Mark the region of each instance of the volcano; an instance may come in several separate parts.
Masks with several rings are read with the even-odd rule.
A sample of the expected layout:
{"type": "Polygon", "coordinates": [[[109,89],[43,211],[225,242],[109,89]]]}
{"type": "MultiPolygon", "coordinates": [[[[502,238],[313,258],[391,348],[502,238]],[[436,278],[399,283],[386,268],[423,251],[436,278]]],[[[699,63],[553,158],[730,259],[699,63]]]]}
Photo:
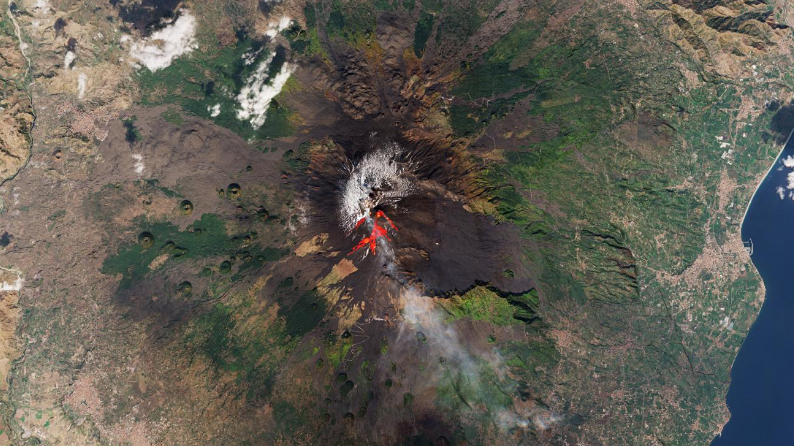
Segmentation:
{"type": "Polygon", "coordinates": [[[762,302],[762,283],[742,246],[740,221],[758,180],[778,151],[771,143],[793,95],[781,70],[793,56],[784,2],[722,1],[658,0],[615,2],[499,0],[253,0],[64,2],[10,1],[1,38],[4,87],[0,112],[9,131],[0,134],[0,328],[0,444],[306,446],[708,444],[729,416],[724,400],[734,358],[762,302]]]}
{"type": "MultiPolygon", "coordinates": [[[[296,177],[302,184],[308,217],[304,241],[321,233],[329,233],[328,249],[353,254],[365,248],[374,260],[356,257],[361,274],[387,274],[401,283],[409,283],[431,295],[442,296],[465,291],[478,284],[486,283],[508,292],[519,293],[534,288],[519,245],[519,231],[508,223],[499,224],[492,217],[467,210],[467,200],[482,192],[475,189],[463,162],[453,150],[441,144],[415,143],[370,132],[368,138],[371,143],[362,150],[354,146],[347,149],[331,138],[311,145],[304,156],[310,160],[307,170],[296,177]],[[361,227],[369,234],[351,245],[361,227]]],[[[352,294],[372,295],[374,290],[352,287],[352,294]]]]}

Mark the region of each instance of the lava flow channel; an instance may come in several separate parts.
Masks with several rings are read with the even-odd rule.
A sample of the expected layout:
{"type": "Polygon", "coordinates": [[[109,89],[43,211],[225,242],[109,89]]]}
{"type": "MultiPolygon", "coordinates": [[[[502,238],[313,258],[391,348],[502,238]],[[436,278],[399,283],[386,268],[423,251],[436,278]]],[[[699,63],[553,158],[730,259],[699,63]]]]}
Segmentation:
{"type": "MultiPolygon", "coordinates": [[[[369,248],[374,256],[376,253],[377,239],[384,238],[388,241],[392,241],[388,235],[386,227],[382,226],[378,223],[378,219],[385,219],[389,226],[396,232],[399,231],[392,221],[383,211],[378,210],[373,219],[373,229],[370,235],[361,240],[351,251],[348,255],[352,254],[369,244],[369,248]]],[[[361,226],[369,217],[363,217],[355,225],[354,230],[361,226]]]]}

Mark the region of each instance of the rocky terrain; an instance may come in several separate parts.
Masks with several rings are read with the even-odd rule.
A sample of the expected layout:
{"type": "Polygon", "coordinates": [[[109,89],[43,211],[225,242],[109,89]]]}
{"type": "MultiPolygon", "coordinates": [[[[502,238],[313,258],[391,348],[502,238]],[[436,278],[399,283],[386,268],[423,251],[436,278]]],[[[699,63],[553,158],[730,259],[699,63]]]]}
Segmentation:
{"type": "Polygon", "coordinates": [[[746,206],[790,127],[792,14],[784,1],[645,1],[518,0],[124,1],[22,0],[2,3],[0,177],[0,444],[261,445],[367,444],[708,445],[730,416],[725,404],[731,364],[763,301],[763,287],[740,238],[739,227],[746,206]]]}

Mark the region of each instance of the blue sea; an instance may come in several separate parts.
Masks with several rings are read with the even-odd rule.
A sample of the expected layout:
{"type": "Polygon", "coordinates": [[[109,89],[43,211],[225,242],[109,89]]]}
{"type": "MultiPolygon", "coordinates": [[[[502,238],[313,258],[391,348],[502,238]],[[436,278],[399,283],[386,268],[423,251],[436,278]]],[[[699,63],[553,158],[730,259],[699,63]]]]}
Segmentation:
{"type": "Polygon", "coordinates": [[[731,385],[726,400],[732,416],[721,436],[712,441],[712,446],[794,446],[794,201],[789,194],[787,175],[794,172],[794,142],[790,137],[785,148],[756,192],[745,217],[742,227],[742,237],[746,245],[752,244],[752,260],[766,285],[766,299],[758,316],[739,352],[731,371],[731,385]]]}

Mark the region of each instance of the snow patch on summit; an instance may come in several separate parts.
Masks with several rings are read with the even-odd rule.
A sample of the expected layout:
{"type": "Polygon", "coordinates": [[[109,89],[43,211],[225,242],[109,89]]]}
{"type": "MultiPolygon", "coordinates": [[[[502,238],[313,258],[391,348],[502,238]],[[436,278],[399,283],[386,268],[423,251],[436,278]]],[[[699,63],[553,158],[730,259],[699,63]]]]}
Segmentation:
{"type": "Polygon", "coordinates": [[[345,184],[342,191],[339,215],[341,227],[346,231],[351,231],[359,220],[370,215],[372,209],[381,204],[387,202],[393,205],[399,200],[412,194],[415,188],[413,184],[405,175],[406,165],[398,160],[403,151],[399,145],[393,143],[375,151],[366,154],[352,170],[349,178],[345,184]]]}

